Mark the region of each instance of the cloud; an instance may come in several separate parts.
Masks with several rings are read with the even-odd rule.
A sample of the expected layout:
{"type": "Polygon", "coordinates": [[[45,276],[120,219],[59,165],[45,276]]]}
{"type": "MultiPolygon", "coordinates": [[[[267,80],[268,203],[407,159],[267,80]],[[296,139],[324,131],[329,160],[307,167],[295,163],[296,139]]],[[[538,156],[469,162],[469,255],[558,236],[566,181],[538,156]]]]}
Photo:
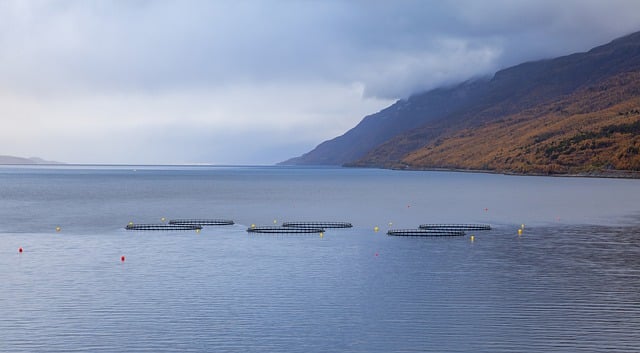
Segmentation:
{"type": "Polygon", "coordinates": [[[640,28],[640,3],[633,0],[597,1],[593,0],[483,1],[462,0],[433,2],[417,1],[198,1],[18,1],[0,1],[0,122],[2,126],[0,149],[1,154],[40,155],[47,158],[81,162],[165,162],[270,163],[302,153],[323,140],[341,134],[367,115],[411,94],[493,72],[524,61],[551,57],[582,51],[640,28]]]}
{"type": "Polygon", "coordinates": [[[353,126],[359,118],[378,108],[380,101],[375,99],[362,99],[362,87],[356,85],[348,87],[320,83],[308,86],[274,84],[268,85],[239,85],[220,88],[165,90],[161,92],[131,92],[100,94],[90,92],[67,95],[33,96],[0,94],[0,106],[3,112],[3,123],[8,127],[0,130],[0,150],[7,154],[31,156],[42,155],[45,145],[46,158],[76,163],[148,163],[161,164],[184,163],[210,163],[233,164],[239,160],[246,164],[276,163],[290,156],[291,150],[302,151],[312,148],[318,141],[341,133],[353,126]],[[345,118],[344,111],[352,112],[352,119],[345,118]]]}

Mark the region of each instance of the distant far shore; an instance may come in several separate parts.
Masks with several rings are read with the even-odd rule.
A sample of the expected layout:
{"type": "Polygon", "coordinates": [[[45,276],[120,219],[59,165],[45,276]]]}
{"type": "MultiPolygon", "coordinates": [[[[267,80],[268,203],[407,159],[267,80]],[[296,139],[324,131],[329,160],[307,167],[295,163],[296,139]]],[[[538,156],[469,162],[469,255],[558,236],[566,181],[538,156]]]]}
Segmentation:
{"type": "Polygon", "coordinates": [[[65,164],[60,162],[44,160],[44,159],[37,157],[33,157],[27,158],[12,156],[4,155],[0,155],[0,165],[54,165],[65,164]]]}

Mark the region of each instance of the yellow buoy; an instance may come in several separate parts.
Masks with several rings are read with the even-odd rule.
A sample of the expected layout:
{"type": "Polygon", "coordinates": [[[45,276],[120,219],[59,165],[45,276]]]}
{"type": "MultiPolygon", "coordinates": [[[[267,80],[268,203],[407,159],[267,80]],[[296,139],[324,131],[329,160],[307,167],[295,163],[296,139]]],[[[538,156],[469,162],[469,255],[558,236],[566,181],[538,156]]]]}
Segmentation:
{"type": "Polygon", "coordinates": [[[375,226],[374,229],[375,232],[378,232],[379,231],[379,227],[377,226],[375,226]]]}
{"type": "Polygon", "coordinates": [[[276,224],[277,222],[278,221],[274,219],[273,223],[276,224]]]}
{"type": "Polygon", "coordinates": [[[164,223],[166,220],[165,216],[164,218],[163,216],[161,219],[161,223],[162,221],[164,223]]]}
{"type": "Polygon", "coordinates": [[[61,226],[60,228],[59,226],[55,228],[56,232],[60,232],[61,230],[61,226]]]}
{"type": "Polygon", "coordinates": [[[518,229],[518,235],[522,235],[523,232],[522,229],[518,229]]]}
{"type": "Polygon", "coordinates": [[[525,228],[525,224],[522,224],[521,227],[521,229],[524,229],[525,228]]]}
{"type": "Polygon", "coordinates": [[[200,233],[200,229],[196,229],[196,233],[200,233]]]}
{"type": "Polygon", "coordinates": [[[321,232],[319,234],[321,239],[322,237],[323,239],[324,234],[325,233],[321,232]]]}
{"type": "Polygon", "coordinates": [[[134,224],[131,220],[128,224],[128,225],[133,226],[134,224]]]}
{"type": "Polygon", "coordinates": [[[251,224],[251,228],[255,228],[257,226],[255,224],[251,224]]]}
{"type": "Polygon", "coordinates": [[[472,243],[475,239],[475,236],[473,235],[470,236],[470,240],[472,243]]]}

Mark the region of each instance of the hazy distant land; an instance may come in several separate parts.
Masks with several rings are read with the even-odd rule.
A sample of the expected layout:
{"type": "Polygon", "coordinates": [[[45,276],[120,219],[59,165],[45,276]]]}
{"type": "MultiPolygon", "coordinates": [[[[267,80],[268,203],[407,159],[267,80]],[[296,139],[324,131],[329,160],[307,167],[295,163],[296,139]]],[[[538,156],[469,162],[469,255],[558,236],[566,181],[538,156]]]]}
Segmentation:
{"type": "Polygon", "coordinates": [[[18,157],[14,156],[0,155],[0,164],[9,165],[25,165],[48,164],[62,164],[64,163],[54,161],[50,161],[37,157],[32,157],[28,158],[18,157]]]}

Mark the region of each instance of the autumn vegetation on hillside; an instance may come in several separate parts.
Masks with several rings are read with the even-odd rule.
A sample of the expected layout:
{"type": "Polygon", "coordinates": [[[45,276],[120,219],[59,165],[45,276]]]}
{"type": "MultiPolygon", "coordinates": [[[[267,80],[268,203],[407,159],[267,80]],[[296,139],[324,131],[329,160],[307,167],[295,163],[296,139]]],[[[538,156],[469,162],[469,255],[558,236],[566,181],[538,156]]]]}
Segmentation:
{"type": "Polygon", "coordinates": [[[313,151],[289,161],[294,164],[341,164],[349,166],[412,169],[460,169],[525,174],[568,174],[630,176],[640,177],[640,31],[584,52],[551,59],[528,62],[498,71],[491,77],[478,78],[449,87],[443,87],[414,95],[362,120],[358,125],[343,135],[322,143],[313,151]]]}
{"type": "Polygon", "coordinates": [[[481,126],[443,133],[395,163],[393,167],[428,168],[445,168],[491,170],[502,172],[547,174],[556,173],[594,173],[615,170],[640,171],[640,73],[635,72],[618,75],[597,85],[589,86],[549,104],[542,105],[486,123],[481,126]]]}

